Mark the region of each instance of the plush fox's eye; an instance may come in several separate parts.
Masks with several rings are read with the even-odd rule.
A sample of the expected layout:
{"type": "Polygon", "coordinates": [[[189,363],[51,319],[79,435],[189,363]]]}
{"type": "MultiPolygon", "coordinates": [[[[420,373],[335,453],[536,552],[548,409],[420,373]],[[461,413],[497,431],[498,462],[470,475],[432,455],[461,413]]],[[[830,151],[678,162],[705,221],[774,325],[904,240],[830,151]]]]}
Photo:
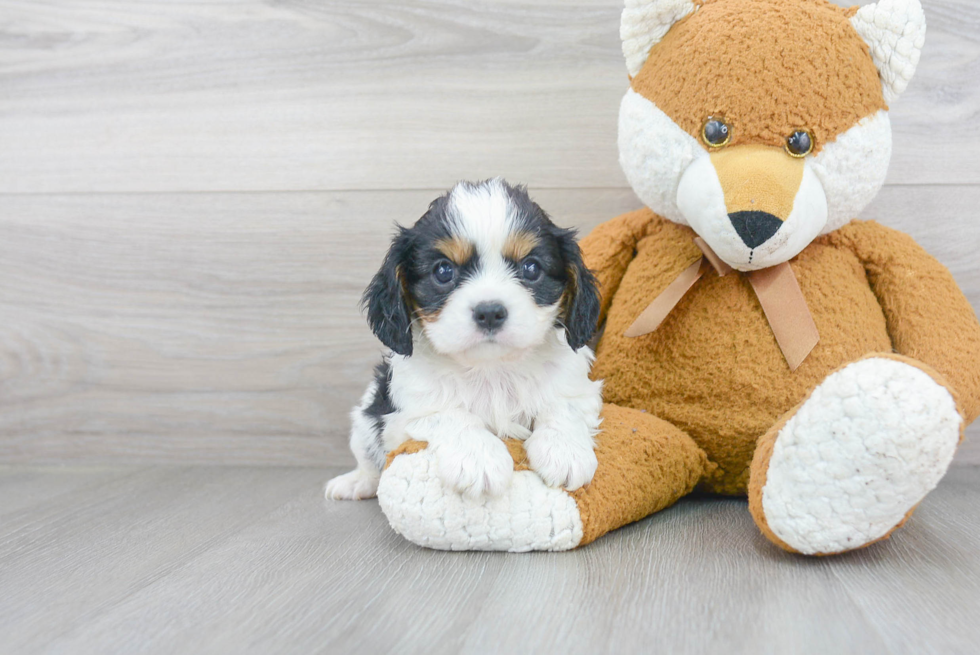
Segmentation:
{"type": "Polygon", "coordinates": [[[702,137],[707,145],[714,148],[718,148],[727,145],[731,138],[731,127],[723,121],[717,118],[709,117],[704,124],[702,131],[702,137]]]}
{"type": "Polygon", "coordinates": [[[813,140],[809,132],[804,130],[798,130],[788,137],[785,146],[787,153],[794,157],[801,158],[809,154],[813,148],[813,140]]]}

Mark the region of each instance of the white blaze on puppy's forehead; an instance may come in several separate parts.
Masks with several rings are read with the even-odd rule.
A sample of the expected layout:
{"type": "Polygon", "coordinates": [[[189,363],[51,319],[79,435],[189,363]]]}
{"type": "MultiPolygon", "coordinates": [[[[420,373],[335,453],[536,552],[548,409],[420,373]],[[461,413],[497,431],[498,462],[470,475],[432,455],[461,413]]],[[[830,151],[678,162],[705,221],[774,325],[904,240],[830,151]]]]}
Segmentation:
{"type": "Polygon", "coordinates": [[[516,230],[518,219],[517,212],[509,193],[500,179],[494,179],[480,184],[460,183],[451,190],[448,216],[451,232],[473,243],[478,253],[484,256],[500,253],[508,236],[516,230]]]}
{"type": "Polygon", "coordinates": [[[453,238],[471,245],[477,256],[476,266],[469,270],[445,300],[437,319],[423,323],[424,333],[437,353],[450,356],[467,365],[495,360],[541,346],[555,330],[558,305],[538,306],[532,293],[520,280],[511,261],[517,252],[528,252],[528,243],[522,239],[524,227],[533,219],[519,188],[514,190],[499,178],[480,183],[460,182],[450,192],[444,218],[453,238]],[[497,303],[503,307],[507,317],[490,333],[474,321],[474,310],[480,303],[497,303]]]}

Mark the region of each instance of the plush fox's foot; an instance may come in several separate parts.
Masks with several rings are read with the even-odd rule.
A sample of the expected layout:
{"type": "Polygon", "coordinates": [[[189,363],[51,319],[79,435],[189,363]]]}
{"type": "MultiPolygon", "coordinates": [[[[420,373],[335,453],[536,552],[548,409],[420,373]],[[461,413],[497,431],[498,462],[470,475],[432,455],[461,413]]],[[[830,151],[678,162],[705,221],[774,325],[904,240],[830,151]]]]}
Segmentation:
{"type": "Polygon", "coordinates": [[[379,502],[393,528],[407,539],[419,545],[440,550],[492,550],[518,552],[537,550],[561,551],[573,548],[581,542],[583,533],[580,515],[575,502],[565,490],[547,487],[537,475],[527,470],[515,471],[511,477],[509,486],[499,496],[467,497],[444,485],[440,474],[437,454],[432,448],[397,455],[383,474],[378,491],[379,502]]]}
{"type": "Polygon", "coordinates": [[[438,451],[420,442],[407,442],[389,456],[389,465],[381,477],[378,493],[379,503],[394,529],[412,542],[426,547],[449,550],[494,550],[518,552],[536,550],[566,550],[589,543],[609,531],[663,509],[692,490],[708,466],[705,455],[684,432],[666,422],[636,410],[606,404],[603,411],[602,431],[595,441],[598,466],[590,484],[573,491],[548,485],[529,468],[528,457],[520,441],[505,442],[515,465],[509,487],[499,497],[468,498],[443,485],[439,471],[438,451]]]}
{"type": "Polygon", "coordinates": [[[807,398],[759,441],[753,463],[749,490],[750,508],[757,524],[770,540],[787,550],[812,555],[834,554],[860,548],[887,537],[906,520],[918,503],[936,486],[950,465],[964,425],[953,396],[933,372],[928,372],[914,361],[887,354],[857,361],[828,376],[807,398]]]}

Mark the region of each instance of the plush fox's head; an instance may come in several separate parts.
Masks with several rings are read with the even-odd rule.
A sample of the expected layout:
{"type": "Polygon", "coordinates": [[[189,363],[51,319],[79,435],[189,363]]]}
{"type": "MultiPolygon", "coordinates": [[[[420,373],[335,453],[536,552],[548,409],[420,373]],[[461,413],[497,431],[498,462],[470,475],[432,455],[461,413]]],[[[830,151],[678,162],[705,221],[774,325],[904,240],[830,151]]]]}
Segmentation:
{"type": "Polygon", "coordinates": [[[745,271],[770,267],[793,258],[818,236],[840,228],[864,209],[883,185],[891,153],[891,132],[887,108],[904,91],[915,70],[924,40],[925,18],[918,0],[885,0],[859,8],[843,9],[824,0],[627,0],[620,31],[632,86],[622,101],[619,128],[620,163],[637,195],[654,211],[675,222],[691,226],[732,268],[745,271]]]}

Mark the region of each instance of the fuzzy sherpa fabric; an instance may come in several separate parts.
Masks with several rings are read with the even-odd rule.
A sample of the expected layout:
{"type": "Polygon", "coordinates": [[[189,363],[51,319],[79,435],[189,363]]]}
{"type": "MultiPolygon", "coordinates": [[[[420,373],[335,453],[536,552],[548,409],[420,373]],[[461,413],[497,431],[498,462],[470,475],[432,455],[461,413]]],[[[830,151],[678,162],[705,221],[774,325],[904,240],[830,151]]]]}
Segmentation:
{"type": "Polygon", "coordinates": [[[905,356],[877,354],[847,365],[830,375],[799,405],[789,412],[760,440],[752,464],[748,506],[758,526],[769,539],[787,551],[826,556],[866,546],[889,537],[907,519],[918,504],[937,485],[952,460],[957,444],[963,439],[965,420],[944,379],[933,369],[905,356]]]}
{"type": "MultiPolygon", "coordinates": [[[[891,132],[886,107],[912,78],[925,26],[918,0],[881,0],[873,7],[843,9],[822,0],[629,0],[623,20],[624,53],[633,78],[620,112],[620,161],[636,194],[650,206],[603,223],[581,242],[584,259],[600,283],[602,332],[592,376],[604,380],[603,432],[597,438],[598,471],[591,484],[574,492],[540,490],[542,511],[529,530],[544,535],[553,525],[557,541],[540,541],[546,549],[574,547],[669,505],[693,489],[750,497],[751,513],[765,536],[788,551],[826,555],[862,547],[891,534],[943,475],[966,425],[980,416],[980,321],[948,271],[905,235],[873,222],[851,221],[881,188],[890,154],[891,132]],[[804,162],[823,188],[830,213],[819,235],[787,258],[819,333],[819,343],[796,371],[789,369],[751,284],[742,273],[705,273],[654,332],[632,339],[623,334],[657,296],[702,255],[689,222],[678,204],[679,180],[710,152],[700,133],[708,115],[723,118],[733,127],[729,153],[711,158],[722,165],[708,176],[722,192],[722,177],[744,171],[744,154],[761,147],[781,147],[794,130],[809,129],[816,147],[804,162]]],[[[511,550],[523,524],[527,503],[521,487],[509,501],[489,500],[463,514],[452,514],[455,500],[432,495],[422,509],[435,519],[413,539],[419,543],[450,526],[452,534],[478,534],[481,548],[511,550]]],[[[737,209],[753,208],[776,191],[758,186],[762,170],[740,190],[741,178],[725,183],[737,209]]],[[[405,457],[398,476],[411,489],[430,481],[426,462],[405,457]]],[[[509,443],[516,470],[529,476],[522,446],[509,443]]],[[[422,444],[412,443],[397,452],[417,453],[422,444]]]]}
{"type": "MultiPolygon", "coordinates": [[[[378,490],[393,527],[403,534],[417,535],[424,545],[446,549],[477,549],[486,544],[497,550],[528,550],[522,546],[537,541],[552,551],[584,545],[612,530],[663,509],[691,492],[705,471],[711,469],[704,454],[690,438],[679,429],[643,411],[608,405],[603,408],[603,428],[597,439],[598,468],[592,483],[570,494],[574,516],[564,516],[568,509],[555,495],[523,479],[503,497],[469,501],[444,493],[434,475],[387,475],[383,478],[391,489],[378,490]],[[479,521],[476,525],[452,518],[452,502],[479,521]],[[536,535],[542,525],[555,533],[555,526],[566,526],[568,533],[558,530],[557,538],[545,539],[536,535]],[[513,508],[528,507],[538,502],[549,510],[524,515],[513,508]]],[[[417,454],[426,449],[425,443],[410,440],[391,453],[387,463],[408,464],[403,455],[417,454]]],[[[522,443],[511,439],[506,442],[515,463],[515,473],[529,471],[522,443]]]]}
{"type": "Polygon", "coordinates": [[[645,64],[632,81],[632,88],[657,106],[693,137],[700,138],[704,120],[710,116],[722,117],[732,128],[731,146],[750,144],[782,147],[787,137],[799,129],[809,129],[815,138],[814,153],[862,119],[886,107],[879,74],[869,54],[869,48],[849,22],[854,12],[823,2],[800,2],[796,0],[706,0],[702,7],[673,26],[666,36],[652,48],[645,64]]]}
{"type": "Polygon", "coordinates": [[[756,441],[831,372],[868,354],[897,352],[917,358],[939,371],[962,398],[966,418],[973,421],[980,408],[980,324],[949,272],[905,235],[875,223],[855,222],[831,235],[819,238],[790,262],[819,331],[820,341],[797,372],[789,371],[758,301],[746,278],[738,273],[720,278],[711,271],[698,281],[655,332],[635,339],[623,336],[627,328],[657,295],[700,255],[691,229],[671,223],[643,209],[598,227],[582,244],[587,264],[594,268],[602,286],[606,325],[592,374],[605,380],[604,394],[607,402],[645,410],[685,430],[719,468],[702,480],[703,490],[728,494],[745,494],[756,441]]]}
{"type": "Polygon", "coordinates": [[[412,542],[426,547],[443,550],[493,550],[515,552],[538,550],[558,551],[570,549],[582,544],[583,526],[576,502],[563,490],[549,487],[523,464],[524,452],[520,442],[508,441],[508,447],[515,460],[515,473],[504,495],[494,497],[468,498],[446,489],[436,472],[437,464],[435,457],[423,442],[408,442],[391,457],[378,487],[379,503],[394,529],[412,542]]]}

